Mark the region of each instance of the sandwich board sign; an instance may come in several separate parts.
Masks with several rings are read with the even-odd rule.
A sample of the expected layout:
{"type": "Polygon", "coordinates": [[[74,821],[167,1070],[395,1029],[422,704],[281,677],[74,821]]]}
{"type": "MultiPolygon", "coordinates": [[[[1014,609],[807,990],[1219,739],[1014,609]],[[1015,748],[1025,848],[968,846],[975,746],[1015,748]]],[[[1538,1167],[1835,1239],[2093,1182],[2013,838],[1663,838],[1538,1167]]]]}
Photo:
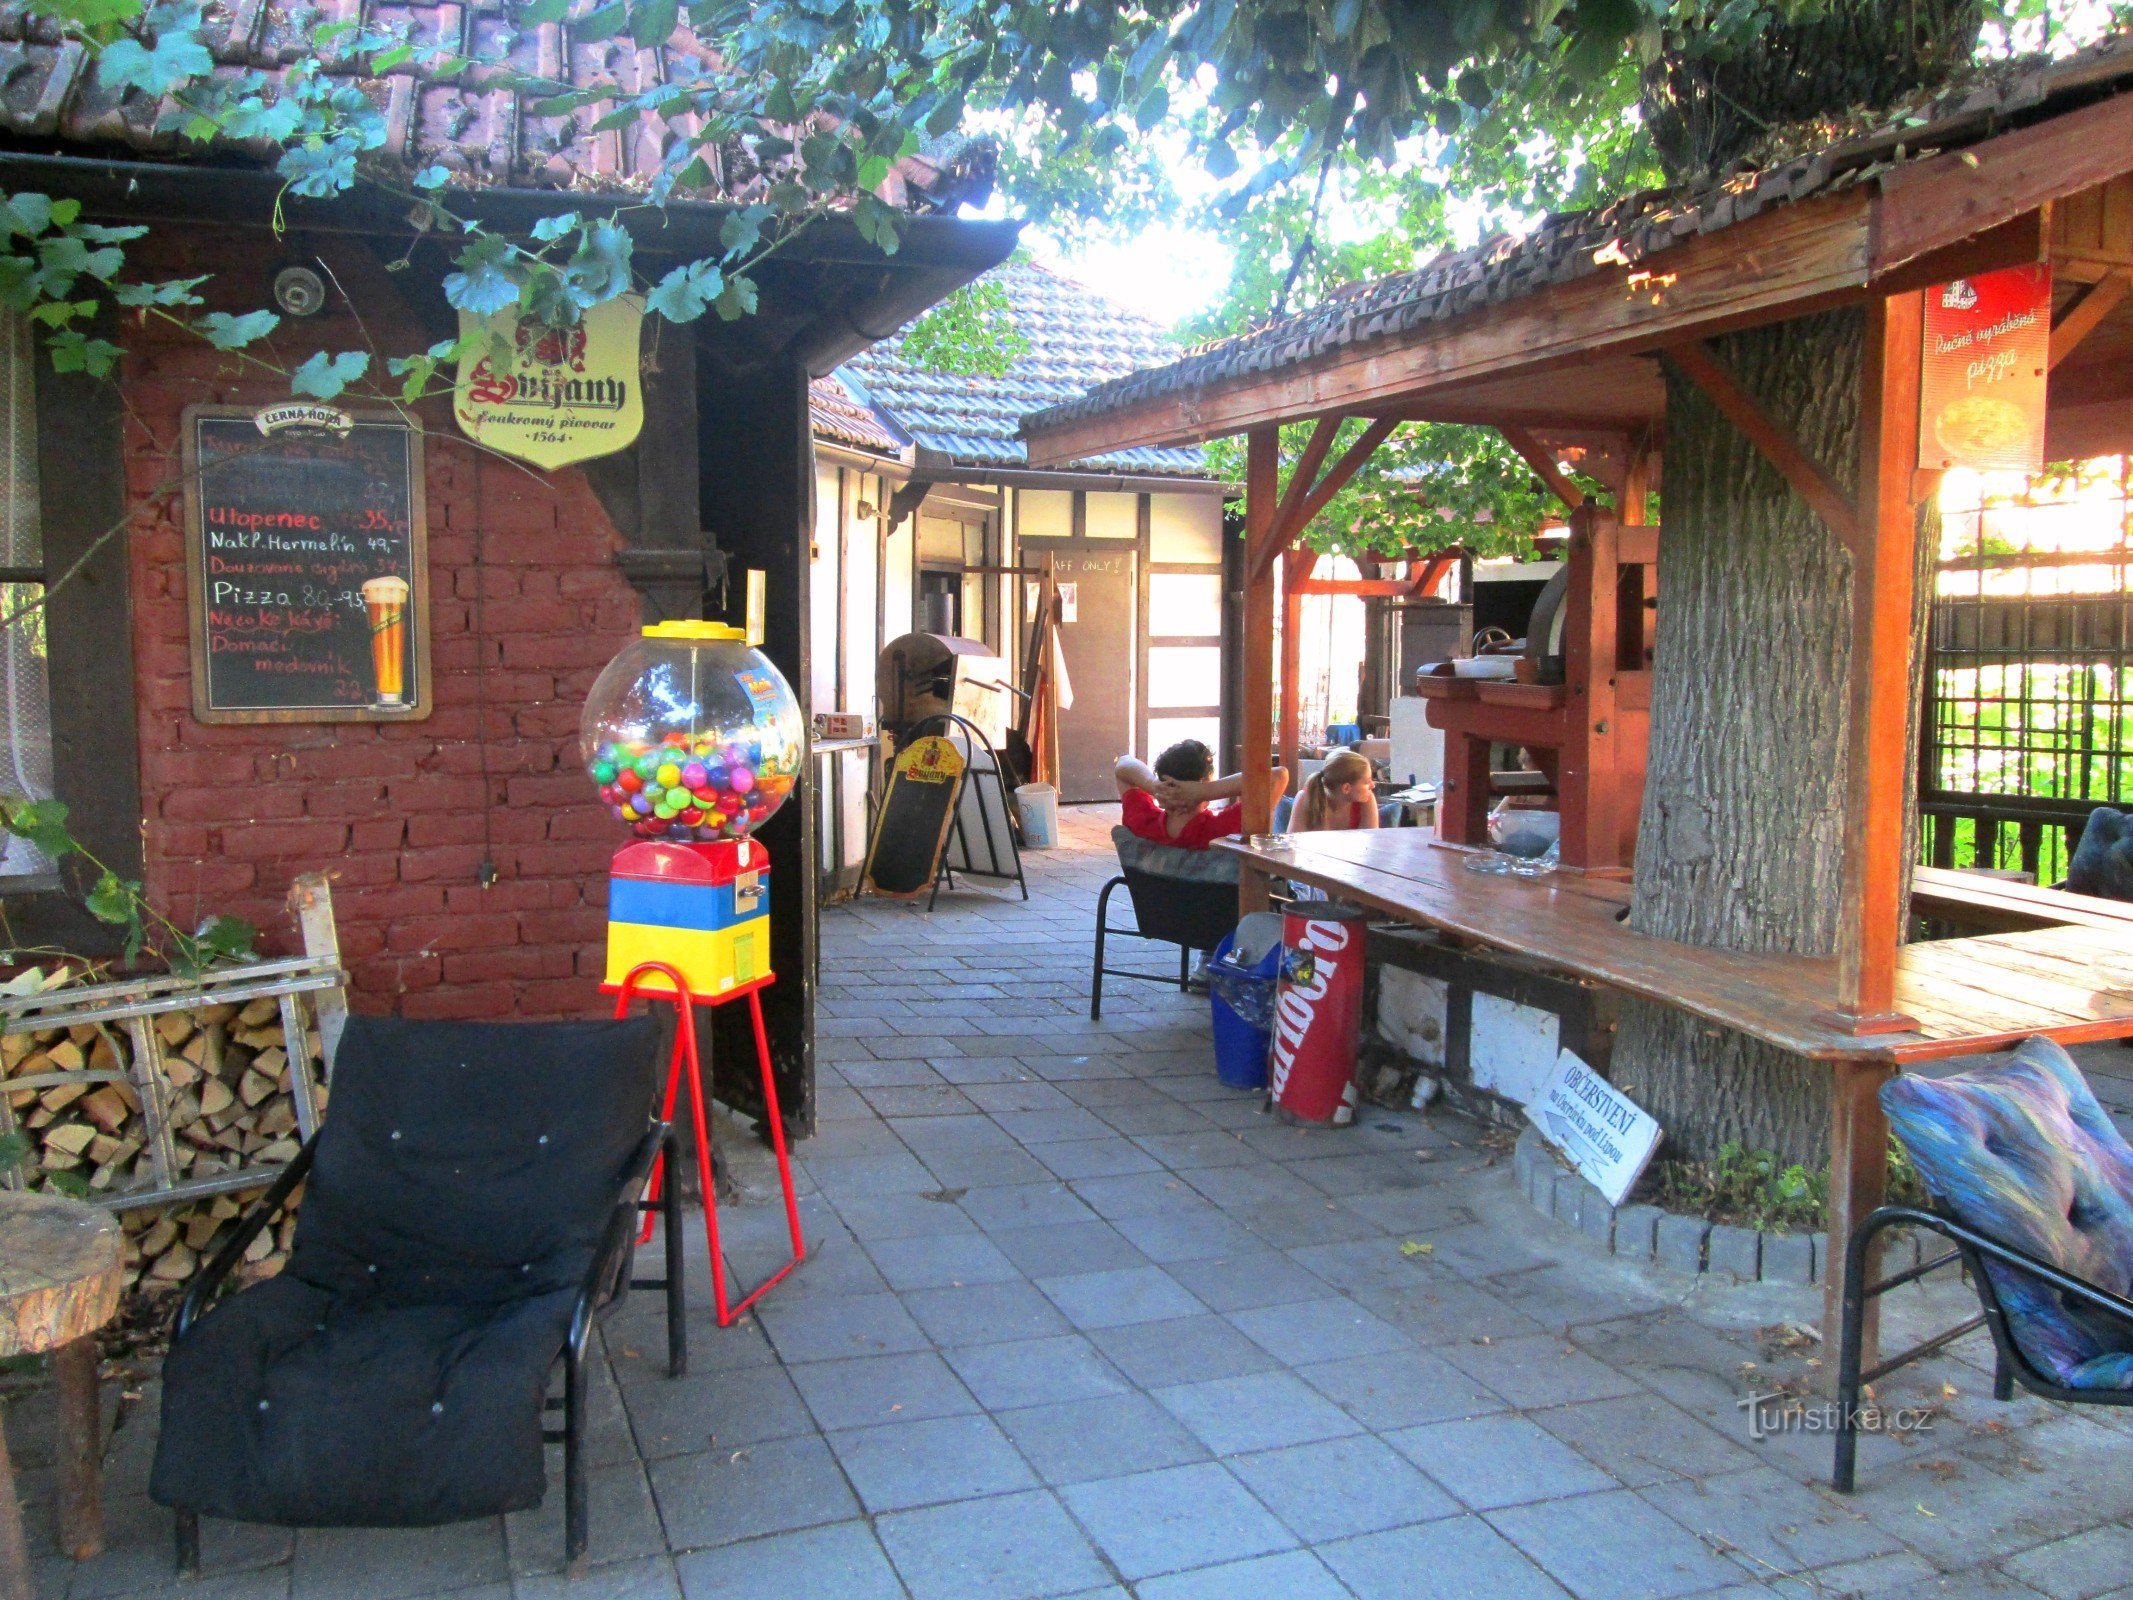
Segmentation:
{"type": "Polygon", "coordinates": [[[1544,1139],[1570,1160],[1578,1172],[1600,1190],[1611,1206],[1620,1206],[1650,1161],[1662,1132],[1657,1121],[1565,1048],[1536,1096],[1526,1105],[1526,1113],[1544,1139]]]}

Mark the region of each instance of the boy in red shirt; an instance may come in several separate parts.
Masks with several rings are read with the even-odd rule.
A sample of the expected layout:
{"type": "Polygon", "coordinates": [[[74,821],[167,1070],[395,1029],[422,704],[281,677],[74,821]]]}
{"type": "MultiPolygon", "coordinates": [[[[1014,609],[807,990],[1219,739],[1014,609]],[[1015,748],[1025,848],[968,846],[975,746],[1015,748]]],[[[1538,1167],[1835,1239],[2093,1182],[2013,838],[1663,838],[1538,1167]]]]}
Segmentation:
{"type": "MultiPolygon", "coordinates": [[[[1122,824],[1134,834],[1151,842],[1204,850],[1216,839],[1242,832],[1241,803],[1244,779],[1241,774],[1215,779],[1211,751],[1200,741],[1186,740],[1167,748],[1151,768],[1131,755],[1119,758],[1114,773],[1121,798],[1122,824]],[[1228,802],[1209,809],[1208,801],[1228,802]]],[[[1275,768],[1269,805],[1277,805],[1287,785],[1287,769],[1275,768]]]]}

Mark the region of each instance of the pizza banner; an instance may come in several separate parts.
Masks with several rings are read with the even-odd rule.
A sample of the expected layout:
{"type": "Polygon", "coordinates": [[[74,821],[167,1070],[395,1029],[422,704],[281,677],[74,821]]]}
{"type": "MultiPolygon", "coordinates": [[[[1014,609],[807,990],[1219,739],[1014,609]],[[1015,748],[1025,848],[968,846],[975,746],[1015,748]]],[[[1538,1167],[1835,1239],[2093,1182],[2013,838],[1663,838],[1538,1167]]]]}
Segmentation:
{"type": "Polygon", "coordinates": [[[2050,267],[2037,263],[1955,280],[1927,291],[1923,335],[1919,465],[1926,469],[1965,468],[2035,473],[2043,467],[2052,288],[2050,267]]]}

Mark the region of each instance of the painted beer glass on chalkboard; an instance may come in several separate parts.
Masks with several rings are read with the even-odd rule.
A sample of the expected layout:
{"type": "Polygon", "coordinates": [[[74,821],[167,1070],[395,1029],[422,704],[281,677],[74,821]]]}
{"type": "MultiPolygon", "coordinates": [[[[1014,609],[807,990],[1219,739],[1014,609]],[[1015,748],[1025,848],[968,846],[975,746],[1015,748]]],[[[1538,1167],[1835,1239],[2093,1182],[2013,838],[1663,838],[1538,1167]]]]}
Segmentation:
{"type": "Polygon", "coordinates": [[[420,719],[431,712],[421,437],[393,416],[353,416],[330,407],[310,405],[246,409],[195,406],[185,414],[187,545],[194,713],[208,723],[420,719]]]}

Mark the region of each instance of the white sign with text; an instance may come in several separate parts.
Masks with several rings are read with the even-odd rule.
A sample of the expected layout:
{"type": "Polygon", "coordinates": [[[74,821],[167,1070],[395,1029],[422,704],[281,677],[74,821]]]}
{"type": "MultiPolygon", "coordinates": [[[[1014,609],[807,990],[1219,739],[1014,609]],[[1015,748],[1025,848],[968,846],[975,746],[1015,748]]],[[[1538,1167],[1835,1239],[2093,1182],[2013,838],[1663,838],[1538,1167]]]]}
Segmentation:
{"type": "Polygon", "coordinates": [[[1601,1191],[1611,1206],[1620,1206],[1653,1156],[1662,1130],[1651,1116],[1596,1073],[1571,1051],[1563,1049],[1538,1094],[1526,1105],[1526,1113],[1546,1140],[1570,1159],[1578,1171],[1601,1191]]]}

